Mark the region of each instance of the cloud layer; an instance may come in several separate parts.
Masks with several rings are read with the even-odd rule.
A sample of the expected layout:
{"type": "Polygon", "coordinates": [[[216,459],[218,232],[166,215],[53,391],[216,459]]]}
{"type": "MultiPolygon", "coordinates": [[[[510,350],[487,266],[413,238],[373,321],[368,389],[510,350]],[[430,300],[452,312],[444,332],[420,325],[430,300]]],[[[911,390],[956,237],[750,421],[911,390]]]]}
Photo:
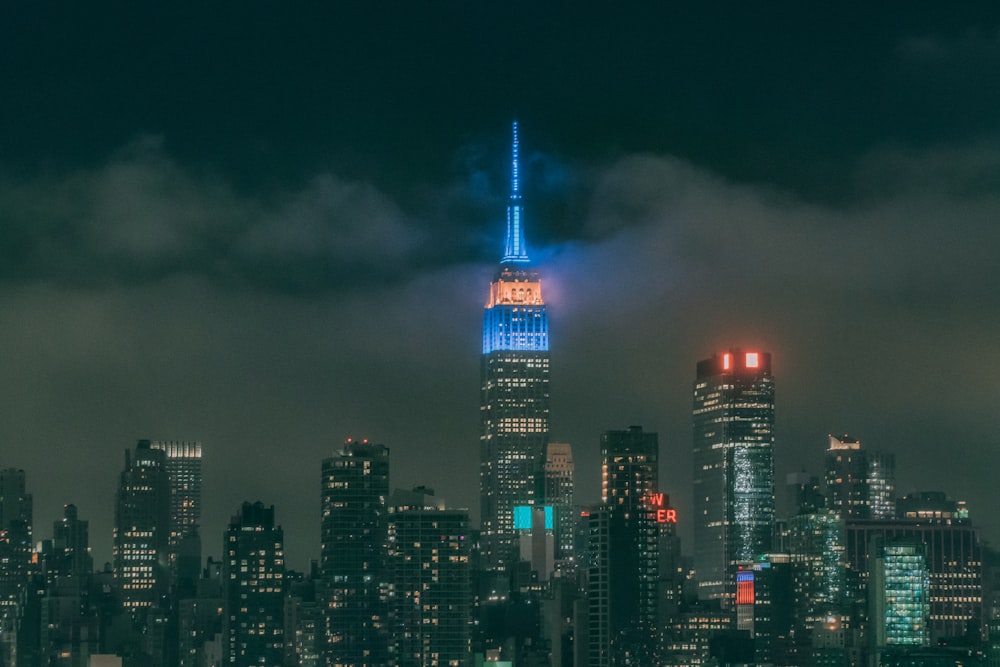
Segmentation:
{"type": "MultiPolygon", "coordinates": [[[[5,178],[0,193],[3,224],[0,349],[8,351],[0,397],[7,409],[0,431],[3,463],[27,469],[41,537],[63,502],[76,502],[90,525],[98,557],[108,557],[113,493],[124,450],[140,437],[200,439],[206,450],[205,553],[218,553],[223,523],[244,498],[275,503],[296,568],[318,553],[319,465],[347,437],[370,437],[391,447],[394,485],[430,484],[452,503],[478,509],[478,347],[481,310],[494,266],[480,215],[497,201],[480,179],[440,185],[404,202],[370,184],[321,173],[281,192],[248,195],[220,177],[174,161],[154,140],[141,140],[98,167],[31,180],[5,178]],[[468,220],[445,219],[459,209],[470,212],[468,220]]],[[[553,325],[553,438],[576,446],[579,501],[596,499],[599,432],[638,423],[661,434],[663,488],[683,510],[690,506],[690,394],[695,362],[729,345],[759,345],[774,353],[778,403],[778,476],[804,466],[818,473],[827,432],[849,432],[871,446],[896,451],[902,490],[938,488],[970,501],[974,519],[995,537],[1000,525],[986,516],[993,489],[985,471],[1000,467],[995,431],[999,270],[992,253],[999,244],[996,145],[984,143],[917,152],[886,148],[858,163],[856,195],[834,206],[805,201],[767,185],[734,182],[669,155],[633,155],[604,164],[547,167],[553,186],[577,202],[554,213],[579,219],[543,219],[529,200],[529,233],[564,239],[535,250],[553,325]]]]}

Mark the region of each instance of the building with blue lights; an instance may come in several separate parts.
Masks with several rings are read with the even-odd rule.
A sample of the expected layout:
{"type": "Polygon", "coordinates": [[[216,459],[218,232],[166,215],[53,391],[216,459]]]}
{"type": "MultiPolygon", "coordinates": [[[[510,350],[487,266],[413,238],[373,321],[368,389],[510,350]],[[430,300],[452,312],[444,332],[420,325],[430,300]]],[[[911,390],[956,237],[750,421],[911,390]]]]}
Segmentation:
{"type": "Polygon", "coordinates": [[[772,547],[774,508],[773,450],[774,446],[774,386],[769,353],[734,348],[697,364],[693,412],[694,551],[701,600],[718,599],[727,605],[733,600],[736,563],[753,561],[772,547]]]}
{"type": "Polygon", "coordinates": [[[544,463],[549,434],[549,355],[548,316],[538,273],[530,268],[525,242],[523,209],[520,190],[517,125],[515,121],[513,131],[511,194],[508,201],[505,245],[500,267],[492,282],[484,313],[481,370],[481,437],[480,441],[481,533],[483,563],[486,569],[502,574],[510,572],[518,557],[517,537],[514,525],[514,507],[539,504],[544,494],[544,463]]]}

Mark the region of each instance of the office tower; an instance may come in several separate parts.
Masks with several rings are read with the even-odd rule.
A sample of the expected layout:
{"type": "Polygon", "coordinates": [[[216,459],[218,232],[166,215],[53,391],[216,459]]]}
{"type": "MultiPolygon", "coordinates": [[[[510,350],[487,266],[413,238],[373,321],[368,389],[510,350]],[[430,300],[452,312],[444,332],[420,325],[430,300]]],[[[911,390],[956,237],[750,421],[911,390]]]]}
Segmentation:
{"type": "Polygon", "coordinates": [[[808,639],[814,630],[831,618],[842,614],[845,610],[844,605],[846,568],[845,551],[845,523],[839,512],[825,510],[815,513],[798,515],[788,520],[788,550],[792,567],[796,629],[798,635],[808,639]]]}
{"type": "Polygon", "coordinates": [[[284,561],[283,532],[280,526],[275,526],[274,506],[266,507],[259,501],[254,503],[244,502],[237,515],[233,517],[226,531],[224,546],[225,553],[223,577],[225,590],[224,639],[227,652],[227,664],[241,667],[283,665],[284,649],[284,561]]]}
{"type": "Polygon", "coordinates": [[[873,650],[876,657],[889,650],[930,645],[930,635],[928,627],[930,591],[930,578],[926,562],[926,548],[922,542],[915,540],[894,540],[876,537],[872,544],[868,586],[870,611],[869,618],[873,650]]]}
{"type": "Polygon", "coordinates": [[[867,573],[866,564],[872,559],[871,548],[872,540],[917,542],[924,545],[923,553],[930,576],[928,630],[932,641],[963,636],[969,628],[983,623],[983,548],[976,530],[971,524],[963,504],[951,501],[951,508],[932,505],[913,508],[905,517],[892,520],[859,520],[848,522],[845,527],[846,561],[849,572],[867,573]]]}
{"type": "Polygon", "coordinates": [[[149,440],[139,440],[134,452],[126,449],[124,470],[120,475],[116,501],[112,556],[115,580],[120,589],[124,608],[135,615],[137,611],[160,606],[161,598],[167,592],[170,498],[164,451],[151,449],[149,440]]]}
{"type": "Polygon", "coordinates": [[[508,201],[505,247],[499,269],[492,282],[483,320],[483,351],[481,361],[481,438],[480,442],[481,540],[485,569],[501,573],[508,571],[516,557],[515,533],[513,525],[513,507],[520,505],[531,505],[541,502],[545,450],[549,434],[549,358],[548,317],[538,273],[530,269],[525,244],[523,209],[520,193],[517,122],[513,126],[512,175],[511,193],[508,201]]]}
{"type": "Polygon", "coordinates": [[[93,570],[93,561],[89,544],[89,521],[78,519],[78,511],[75,505],[67,503],[64,507],[64,514],[63,519],[53,522],[53,547],[55,564],[53,568],[58,574],[79,576],[91,574],[93,570]]]}
{"type": "MultiPolygon", "coordinates": [[[[195,535],[201,520],[202,463],[202,445],[197,441],[151,441],[150,448],[164,451],[166,469],[170,490],[170,521],[169,556],[171,569],[176,576],[182,541],[195,535]]],[[[188,539],[186,547],[190,548],[193,540],[188,539]]],[[[200,552],[196,558],[200,564],[200,552]]]]}
{"type": "Polygon", "coordinates": [[[411,667],[451,666],[471,666],[472,618],[472,601],[469,522],[468,510],[449,509],[427,489],[419,487],[411,491],[396,490],[390,499],[387,518],[389,590],[392,646],[389,664],[411,667]]]}
{"type": "Polygon", "coordinates": [[[773,454],[774,442],[774,390],[770,353],[733,349],[699,362],[694,389],[694,433],[693,462],[695,563],[699,580],[699,598],[721,600],[727,605],[733,597],[735,563],[755,560],[757,555],[771,551],[774,514],[773,454]]]}
{"type": "Polygon", "coordinates": [[[546,505],[552,505],[554,512],[555,548],[555,559],[572,560],[574,556],[574,546],[576,513],[574,507],[574,478],[575,470],[571,445],[567,443],[548,443],[546,450],[546,456],[544,469],[545,481],[545,489],[544,496],[546,505]]]}
{"type": "Polygon", "coordinates": [[[656,433],[644,433],[640,426],[632,426],[625,431],[606,431],[601,438],[602,480],[602,499],[599,511],[592,513],[590,578],[596,586],[591,600],[589,627],[593,641],[608,641],[608,648],[603,655],[601,647],[595,647],[591,654],[607,665],[652,664],[656,651],[660,588],[660,547],[666,530],[672,531],[676,516],[664,494],[658,492],[658,438],[656,433]]]}
{"type": "Polygon", "coordinates": [[[322,518],[320,572],[322,580],[325,626],[325,659],[327,665],[360,666],[386,665],[388,640],[382,589],[385,582],[386,508],[389,480],[389,449],[383,445],[348,439],[338,454],[322,462],[321,512],[322,518]]]}

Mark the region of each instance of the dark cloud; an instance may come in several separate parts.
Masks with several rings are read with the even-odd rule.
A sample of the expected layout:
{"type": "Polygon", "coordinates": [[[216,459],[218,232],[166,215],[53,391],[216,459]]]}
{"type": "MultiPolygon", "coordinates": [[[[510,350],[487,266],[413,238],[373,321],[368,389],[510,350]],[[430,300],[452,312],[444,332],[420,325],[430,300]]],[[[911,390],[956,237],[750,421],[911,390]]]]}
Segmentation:
{"type": "MultiPolygon", "coordinates": [[[[154,148],[151,154],[121,156],[99,170],[4,189],[22,219],[44,220],[39,229],[71,228],[79,246],[47,231],[33,237],[34,273],[0,287],[0,306],[7,315],[0,347],[11,352],[0,388],[6,415],[0,435],[5,465],[25,467],[36,498],[36,523],[43,527],[63,502],[76,502],[91,523],[98,556],[108,558],[112,493],[123,450],[139,437],[201,439],[206,451],[205,550],[215,552],[223,523],[242,500],[255,497],[277,505],[293,565],[301,567],[318,552],[318,463],[348,437],[370,437],[392,448],[393,485],[430,484],[453,503],[477,510],[479,327],[493,260],[427,266],[414,257],[440,241],[399,204],[371,185],[321,173],[293,192],[266,200],[242,197],[217,179],[197,177],[154,148]],[[219,270],[191,270],[199,263],[233,262],[281,271],[321,261],[340,262],[377,277],[381,261],[409,267],[392,280],[367,282],[358,277],[308,297],[262,280],[227,281],[219,270]],[[64,264],[104,271],[102,280],[77,280],[64,264]],[[144,281],[130,277],[133,265],[154,266],[144,281]],[[222,251],[205,239],[224,235],[222,251]]],[[[771,187],[737,183],[672,156],[640,155],[574,174],[586,199],[579,239],[535,249],[553,322],[553,437],[576,446],[581,501],[596,498],[599,432],[636,423],[661,433],[664,487],[682,509],[690,506],[690,392],[695,361],[729,345],[759,345],[774,352],[778,385],[778,471],[818,467],[827,433],[849,431],[870,445],[897,452],[902,490],[939,488],[970,501],[975,518],[994,537],[1000,527],[987,518],[992,482],[975,472],[999,467],[994,432],[998,271],[992,258],[1000,200],[984,191],[906,186],[929,169],[989,176],[993,162],[975,146],[908,155],[896,185],[867,193],[851,206],[820,206],[771,187]]],[[[900,158],[875,154],[858,167],[859,180],[879,163],[900,158]]],[[[442,197],[471,197],[464,187],[445,184],[442,197]]]]}

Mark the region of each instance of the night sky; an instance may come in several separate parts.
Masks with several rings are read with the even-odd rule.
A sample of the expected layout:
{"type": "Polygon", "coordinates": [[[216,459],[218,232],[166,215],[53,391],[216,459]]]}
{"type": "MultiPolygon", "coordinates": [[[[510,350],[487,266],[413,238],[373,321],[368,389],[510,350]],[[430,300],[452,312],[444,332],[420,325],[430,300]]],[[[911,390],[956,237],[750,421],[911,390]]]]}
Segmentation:
{"type": "Polygon", "coordinates": [[[661,435],[661,486],[685,517],[691,505],[691,393],[696,361],[733,344],[773,352],[777,406],[776,481],[801,468],[819,475],[828,433],[849,434],[897,456],[899,491],[940,490],[965,501],[987,540],[1000,540],[995,493],[1000,460],[1000,7],[995,3],[833,3],[650,3],[633,7],[600,3],[386,3],[3,3],[0,19],[0,466],[25,468],[35,500],[35,538],[47,538],[64,502],[77,503],[99,564],[110,558],[113,500],[124,451],[141,438],[199,440],[204,444],[203,553],[221,556],[223,526],[245,498],[275,505],[293,568],[319,556],[320,463],[349,437],[373,439],[391,448],[392,487],[424,484],[478,516],[479,365],[482,310],[502,248],[511,120],[520,120],[528,244],[543,280],[552,326],[552,439],[574,444],[579,501],[597,499],[599,433],[636,424],[661,435]]]}

